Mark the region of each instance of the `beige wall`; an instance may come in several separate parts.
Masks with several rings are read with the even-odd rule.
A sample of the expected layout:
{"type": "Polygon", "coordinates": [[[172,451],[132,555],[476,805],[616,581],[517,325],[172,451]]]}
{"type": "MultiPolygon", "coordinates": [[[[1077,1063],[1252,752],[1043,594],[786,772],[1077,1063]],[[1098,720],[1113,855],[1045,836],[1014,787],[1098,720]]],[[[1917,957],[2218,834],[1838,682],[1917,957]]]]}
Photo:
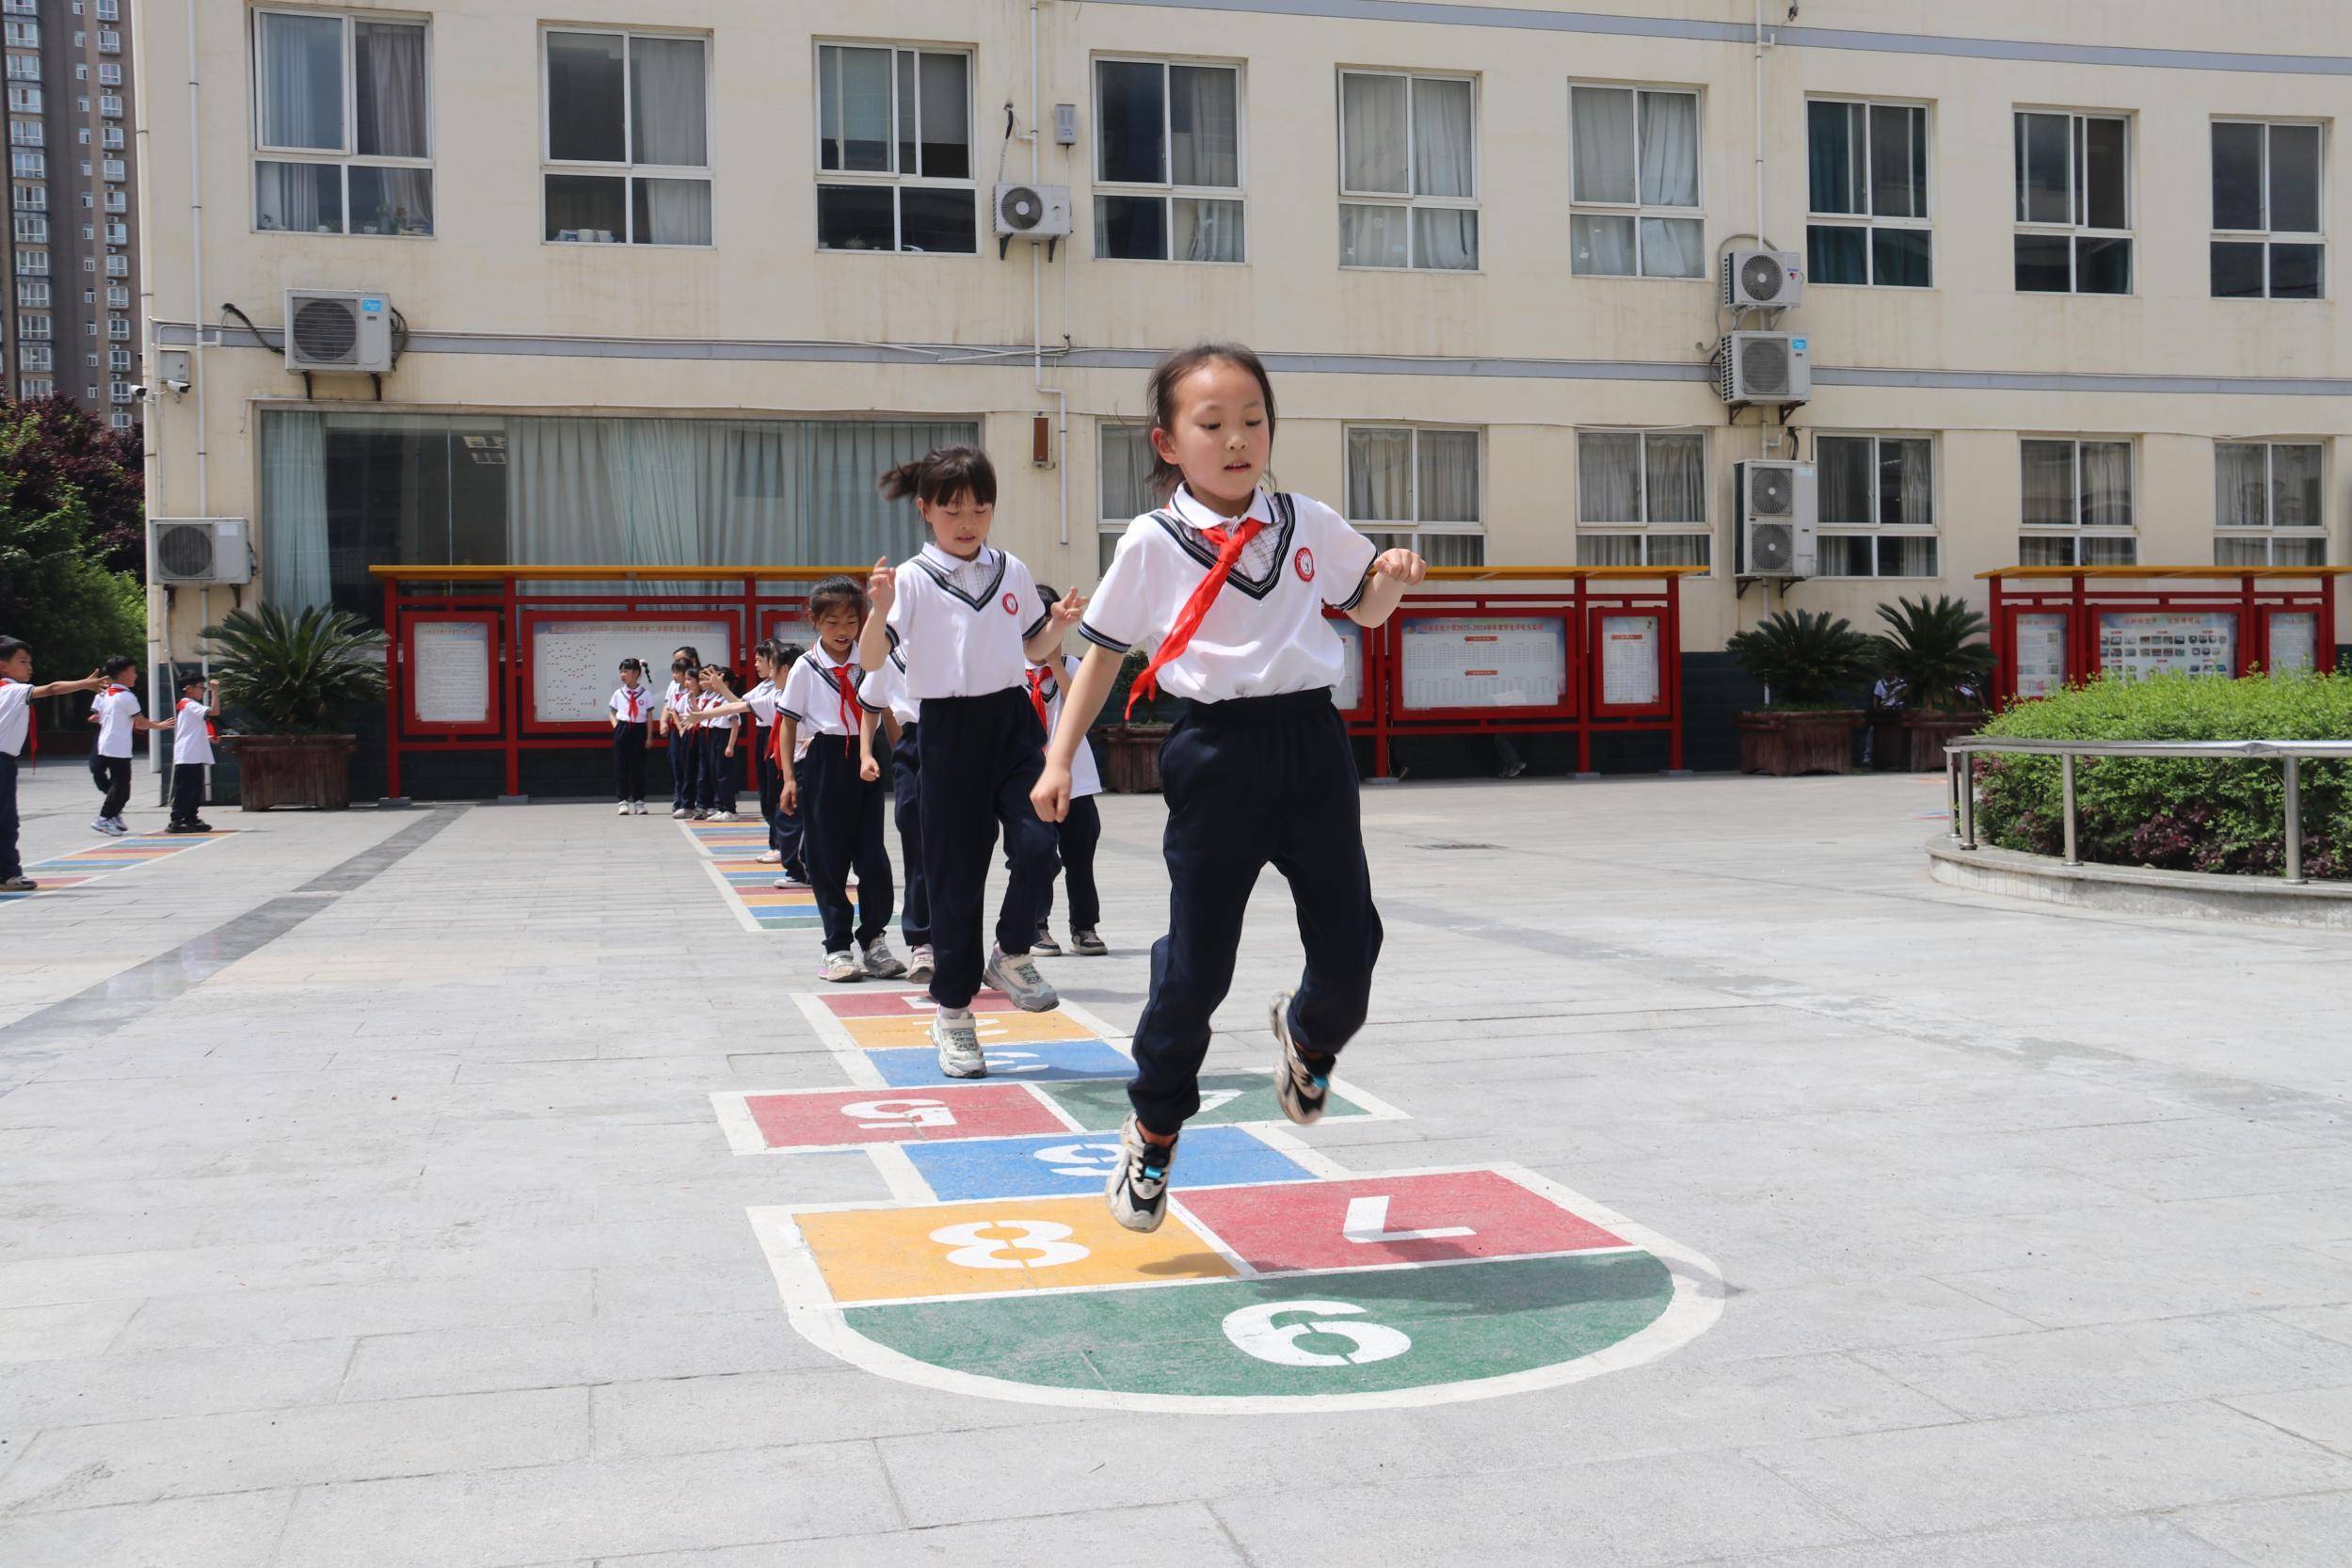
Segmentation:
{"type": "MultiPolygon", "coordinates": [[[[438,236],[430,242],[252,232],[248,12],[225,1],[198,7],[203,293],[192,278],[184,8],[148,1],[137,9],[149,321],[216,324],[224,300],[274,327],[286,285],[385,288],[419,334],[900,344],[1027,344],[1032,330],[1030,250],[950,258],[815,250],[814,37],[972,45],[977,164],[986,188],[1008,100],[1028,119],[1029,8],[1011,0],[568,0],[558,14],[516,0],[344,8],[431,16],[438,236]],[[714,245],[706,249],[549,246],[538,240],[537,30],[542,20],[661,26],[713,36],[714,245]]],[[[1085,349],[1155,350],[1212,334],[1290,354],[1696,364],[1720,327],[1709,283],[1569,277],[1567,84],[1580,79],[1698,87],[1709,246],[1753,228],[1753,52],[1743,42],[1050,1],[1041,7],[1041,103],[1081,105],[1078,148],[1043,147],[1040,178],[1077,187],[1078,233],[1043,275],[1043,335],[1085,349]],[[1088,186],[1094,140],[1089,58],[1102,52],[1240,61],[1250,263],[1244,267],[1092,261],[1088,186]],[[1408,66],[1478,76],[1483,271],[1464,276],[1336,268],[1336,68],[1408,66]]],[[[1819,367],[2156,376],[2335,378],[2332,395],[1824,386],[1791,420],[1800,429],[1936,432],[1943,585],[1982,599],[1973,574],[2017,559],[2018,431],[2136,436],[2141,562],[2196,564],[2213,559],[2212,440],[2228,435],[2328,439],[2330,559],[2343,561],[2352,407],[2344,247],[2329,246],[2327,303],[2216,301],[2207,297],[2208,124],[2216,114],[2332,120],[2347,101],[2352,10],[2318,0],[2221,8],[2168,0],[2068,6],[1991,0],[1965,8],[1808,0],[1803,27],[2084,45],[2328,56],[2333,72],[2263,72],[2005,59],[1784,42],[1765,54],[1766,229],[1784,248],[1802,248],[1807,94],[1907,98],[1930,103],[1936,289],[1818,288],[1784,323],[1808,334],[1819,367]],[[2010,285],[2010,112],[2025,104],[2131,114],[2137,294],[2120,298],[2019,296],[2010,285]]],[[[649,359],[412,351],[384,389],[393,406],[447,408],[938,413],[979,417],[1005,478],[1001,537],[1054,582],[1093,580],[1096,419],[1136,412],[1144,373],[1048,365],[1071,411],[1063,472],[1030,467],[1029,417],[1055,404],[1032,391],[1030,363],[700,361],[663,352],[649,359]]],[[[1708,426],[1717,574],[1694,589],[1686,646],[1711,648],[1767,602],[1731,590],[1730,462],[1760,452],[1754,414],[1736,427],[1704,381],[1608,379],[1456,362],[1439,374],[1287,373],[1276,466],[1286,486],[1341,499],[1341,421],[1422,421],[1485,425],[1487,560],[1543,565],[1575,559],[1575,429],[1593,425],[1708,426]]],[[[149,410],[158,514],[254,514],[256,406],[301,396],[301,383],[232,328],[202,357],[203,430],[194,392],[149,410]]],[[[1788,589],[1787,602],[1867,618],[1874,603],[1935,584],[1814,580],[1788,589]]],[[[1747,24],[1746,5],[1618,6],[1628,16],[1747,24]]],[[[2330,215],[2352,207],[2352,176],[2330,140],[2324,193],[2330,215]]],[[[321,399],[369,398],[365,379],[326,379],[321,399]]],[[[1015,142],[1007,169],[1026,178],[1030,150],[1015,142]]]]}

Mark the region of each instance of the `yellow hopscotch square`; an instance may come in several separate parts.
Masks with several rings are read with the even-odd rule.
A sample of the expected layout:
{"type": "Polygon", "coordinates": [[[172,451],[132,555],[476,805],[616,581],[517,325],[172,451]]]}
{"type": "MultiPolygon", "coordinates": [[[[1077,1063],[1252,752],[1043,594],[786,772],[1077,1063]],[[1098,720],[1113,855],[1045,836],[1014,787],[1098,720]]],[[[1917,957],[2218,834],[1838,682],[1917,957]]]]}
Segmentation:
{"type": "Polygon", "coordinates": [[[853,1302],[962,1294],[987,1294],[1073,1286],[1137,1284],[1233,1278],[1235,1270],[1173,1212],[1158,1232],[1135,1234],[1116,1224],[1099,1197],[808,1213],[795,1218],[836,1302],[853,1302]]]}
{"type": "MultiPolygon", "coordinates": [[[[1096,1032],[1056,1012],[1033,1013],[1012,1012],[974,1014],[980,1040],[984,1046],[1096,1038],[1096,1032]]],[[[840,1020],[856,1044],[867,1048],[929,1046],[932,1008],[925,1007],[906,1016],[859,1017],[840,1020]]]]}
{"type": "Polygon", "coordinates": [[[745,905],[754,907],[774,906],[814,906],[815,901],[814,894],[807,889],[759,889],[734,888],[733,892],[745,905]]]}

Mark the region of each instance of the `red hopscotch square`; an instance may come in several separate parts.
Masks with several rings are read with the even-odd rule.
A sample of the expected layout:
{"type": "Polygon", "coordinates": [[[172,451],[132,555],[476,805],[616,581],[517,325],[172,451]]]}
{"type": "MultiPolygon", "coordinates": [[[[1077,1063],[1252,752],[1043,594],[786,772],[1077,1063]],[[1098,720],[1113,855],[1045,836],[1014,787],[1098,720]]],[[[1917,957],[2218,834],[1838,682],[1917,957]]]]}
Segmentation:
{"type": "MultiPolygon", "coordinates": [[[[892,992],[864,992],[849,995],[825,995],[821,999],[835,1016],[842,1018],[915,1016],[926,1015],[936,1010],[936,1004],[924,989],[917,988],[892,992]]],[[[1000,992],[985,990],[976,993],[968,1005],[974,1013],[1001,1013],[1015,1010],[1011,1000],[1000,992]]]]}
{"type": "Polygon", "coordinates": [[[1067,1131],[1067,1127],[1022,1085],[904,1089],[861,1089],[812,1095],[746,1096],[746,1107],[768,1148],[822,1147],[846,1144],[946,1141],[1067,1131]]]}
{"type": "Polygon", "coordinates": [[[1470,1172],[1176,1192],[1182,1208],[1254,1268],[1266,1272],[1505,1256],[1566,1253],[1628,1245],[1619,1238],[1496,1172],[1470,1172]],[[1389,1240],[1403,1232],[1457,1229],[1469,1233],[1389,1240]],[[1352,1219],[1365,1240],[1349,1238],[1352,1219]]]}

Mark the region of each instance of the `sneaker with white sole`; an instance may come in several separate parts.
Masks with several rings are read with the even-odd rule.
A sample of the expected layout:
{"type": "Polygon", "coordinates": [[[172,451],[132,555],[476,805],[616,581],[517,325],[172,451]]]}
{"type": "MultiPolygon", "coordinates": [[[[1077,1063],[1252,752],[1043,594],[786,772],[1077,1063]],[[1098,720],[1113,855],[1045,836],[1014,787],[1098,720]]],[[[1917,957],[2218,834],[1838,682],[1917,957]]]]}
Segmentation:
{"type": "Polygon", "coordinates": [[[761,854],[756,857],[756,864],[780,865],[782,858],[779,851],[770,850],[761,854]]]}
{"type": "Polygon", "coordinates": [[[737,819],[736,813],[729,810],[721,809],[712,813],[712,820],[723,823],[734,823],[737,819]]]}
{"type": "Polygon", "coordinates": [[[1112,1218],[1130,1231],[1148,1232],[1158,1229],[1166,1216],[1168,1178],[1176,1152],[1176,1141],[1161,1145],[1145,1139],[1134,1115],[1128,1116],[1122,1132],[1122,1158],[1106,1185],[1106,1196],[1112,1218]]]}
{"type": "Polygon", "coordinates": [[[898,979],[907,974],[907,967],[891,951],[885,937],[877,936],[864,947],[861,956],[865,975],[877,979],[898,979]]]}
{"type": "Polygon", "coordinates": [[[89,825],[91,830],[103,836],[113,837],[113,830],[108,819],[103,817],[93,818],[89,825]]]}
{"type": "Polygon", "coordinates": [[[624,801],[619,803],[616,807],[616,815],[626,816],[631,814],[630,804],[624,801]]]}
{"type": "Polygon", "coordinates": [[[1329,1070],[1318,1073],[1304,1060],[1291,1035],[1288,1016],[1292,993],[1278,993],[1272,1007],[1272,1027],[1281,1048],[1275,1081],[1278,1103],[1287,1118],[1297,1125],[1311,1125],[1323,1117],[1329,1088],[1329,1070]]]}
{"type": "Polygon", "coordinates": [[[939,1070],[946,1076],[962,1079],[986,1077],[987,1065],[979,1042],[974,1016],[968,1008],[953,1009],[942,1006],[936,1009],[929,1032],[936,1048],[939,1070]]]}
{"type": "Polygon", "coordinates": [[[822,978],[832,983],[854,983],[866,979],[866,971],[853,950],[841,950],[825,954],[820,972],[822,978]]]}
{"type": "Polygon", "coordinates": [[[1110,951],[1095,928],[1072,928],[1070,949],[1075,954],[1082,956],[1107,956],[1110,951]]]}
{"type": "Polygon", "coordinates": [[[641,799],[631,802],[632,815],[643,815],[647,813],[647,803],[641,799]]]}
{"type": "Polygon", "coordinates": [[[0,892],[18,893],[28,893],[37,890],[39,884],[31,878],[21,875],[0,880],[0,892]]]}
{"type": "Polygon", "coordinates": [[[1043,977],[1028,954],[1012,955],[993,946],[983,974],[987,982],[1005,994],[1021,1011],[1039,1012],[1053,1010],[1059,1003],[1058,992],[1043,977]]]}
{"type": "Polygon", "coordinates": [[[692,813],[687,808],[674,808],[670,813],[673,820],[688,820],[692,817],[692,813]]]}
{"type": "Polygon", "coordinates": [[[133,832],[119,815],[108,820],[110,830],[115,836],[120,837],[128,836],[133,832]]]}
{"type": "Polygon", "coordinates": [[[911,947],[906,962],[907,969],[905,978],[915,984],[927,984],[935,975],[936,966],[933,949],[929,944],[919,944],[911,947]]]}
{"type": "Polygon", "coordinates": [[[1040,921],[1031,950],[1032,953],[1051,956],[1061,956],[1064,951],[1054,937],[1046,922],[1040,921]]]}

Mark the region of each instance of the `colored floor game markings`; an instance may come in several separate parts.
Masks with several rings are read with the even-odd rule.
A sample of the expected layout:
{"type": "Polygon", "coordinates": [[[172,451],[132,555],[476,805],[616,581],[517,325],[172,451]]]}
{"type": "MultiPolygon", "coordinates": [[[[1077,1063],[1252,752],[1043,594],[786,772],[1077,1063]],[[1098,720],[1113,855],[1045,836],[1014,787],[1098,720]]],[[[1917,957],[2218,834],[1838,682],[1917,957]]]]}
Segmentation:
{"type": "Polygon", "coordinates": [[[88,884],[112,872],[130,869],[167,859],[234,835],[235,830],[215,830],[209,833],[136,835],[107,840],[29,865],[25,872],[40,885],[31,892],[0,893],[0,904],[45,897],[88,884]]]}
{"type": "MultiPolygon", "coordinates": [[[[904,1152],[924,1183],[941,1200],[1070,1194],[1096,1201],[1122,1151],[1116,1136],[1059,1133],[1037,1137],[933,1142],[908,1145],[904,1152]]],[[[1240,1127],[1194,1126],[1183,1134],[1182,1154],[1186,1188],[1316,1180],[1317,1173],[1299,1160],[1240,1127]]]]}
{"type": "MultiPolygon", "coordinates": [[[[804,884],[779,888],[774,885],[782,874],[779,865],[760,862],[757,857],[769,849],[766,824],[755,819],[747,823],[717,824],[680,821],[677,824],[704,857],[704,868],[740,923],[748,930],[773,932],[820,931],[823,923],[812,890],[804,884]]],[[[849,889],[854,903],[856,889],[849,889]]]]}
{"type": "Polygon", "coordinates": [[[904,1092],[884,1088],[713,1093],[712,1100],[738,1153],[806,1153],[868,1144],[1040,1133],[1083,1132],[1037,1089],[1024,1083],[963,1082],[937,1088],[904,1092]]]}

